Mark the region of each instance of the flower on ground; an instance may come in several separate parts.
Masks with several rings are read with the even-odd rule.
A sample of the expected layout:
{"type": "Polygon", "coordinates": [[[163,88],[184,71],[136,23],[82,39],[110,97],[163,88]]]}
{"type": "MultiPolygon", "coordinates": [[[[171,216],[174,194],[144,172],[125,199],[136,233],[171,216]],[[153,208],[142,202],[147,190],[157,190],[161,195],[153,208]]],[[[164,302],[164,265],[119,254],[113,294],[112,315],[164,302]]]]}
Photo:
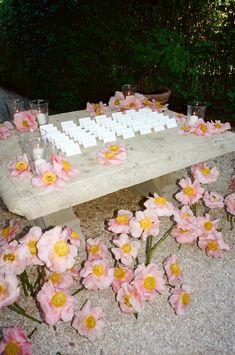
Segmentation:
{"type": "Polygon", "coordinates": [[[37,244],[38,253],[38,257],[42,260],[51,271],[59,272],[63,272],[69,269],[74,266],[75,260],[76,255],[77,257],[77,247],[68,243],[66,239],[66,234],[62,232],[62,227],[57,227],[45,232],[41,237],[37,244]]]}
{"type": "Polygon", "coordinates": [[[120,234],[121,233],[125,234],[129,233],[130,228],[129,223],[130,219],[134,216],[133,215],[130,211],[126,210],[119,210],[117,213],[117,217],[115,218],[109,219],[108,224],[108,230],[114,233],[120,234]]]}
{"type": "Polygon", "coordinates": [[[145,201],[144,206],[149,210],[154,210],[158,216],[171,216],[173,213],[174,208],[172,203],[167,201],[168,200],[164,197],[159,196],[158,194],[154,193],[154,197],[150,197],[145,201]]]}
{"type": "Polygon", "coordinates": [[[198,227],[199,227],[201,231],[201,235],[208,235],[213,233],[217,228],[219,220],[211,220],[211,216],[208,214],[204,215],[206,216],[199,217],[197,218],[198,222],[198,227]]]}
{"type": "Polygon", "coordinates": [[[174,285],[178,282],[182,280],[183,276],[183,274],[182,269],[178,262],[178,258],[177,255],[173,254],[174,255],[171,255],[164,260],[163,265],[169,281],[169,283],[174,285]]]}
{"type": "Polygon", "coordinates": [[[126,151],[125,147],[122,145],[118,145],[114,144],[108,146],[99,152],[98,151],[97,158],[100,164],[105,165],[119,165],[126,161],[127,154],[126,151]]]}
{"type": "Polygon", "coordinates": [[[228,251],[230,250],[229,245],[224,242],[223,237],[221,233],[217,231],[215,231],[211,234],[207,236],[203,236],[199,238],[198,245],[201,249],[205,250],[206,254],[215,258],[223,257],[224,255],[223,251],[228,251]]]}
{"type": "Polygon", "coordinates": [[[37,167],[37,174],[39,174],[35,177],[31,179],[33,180],[31,181],[33,186],[41,188],[45,188],[48,192],[51,192],[65,185],[64,181],[58,176],[56,171],[55,170],[50,164],[46,163],[41,165],[37,167]]]}
{"type": "Polygon", "coordinates": [[[177,129],[177,133],[185,135],[187,135],[194,132],[194,126],[190,126],[189,124],[185,123],[178,131],[177,129]]]}
{"type": "Polygon", "coordinates": [[[8,162],[7,168],[9,169],[11,177],[12,176],[18,176],[23,177],[30,176],[31,174],[31,168],[29,163],[28,158],[26,154],[24,154],[19,156],[15,159],[8,162]]]}
{"type": "Polygon", "coordinates": [[[63,272],[64,273],[53,272],[46,270],[47,279],[51,281],[53,285],[56,289],[69,289],[73,284],[74,280],[72,275],[71,272],[67,271],[63,272]]]}
{"type": "Polygon", "coordinates": [[[224,201],[224,202],[226,209],[230,214],[235,215],[235,193],[233,193],[226,196],[226,197],[224,201]]]}
{"type": "Polygon", "coordinates": [[[139,251],[141,245],[139,241],[133,241],[125,234],[121,234],[119,238],[113,240],[113,243],[117,246],[113,248],[111,248],[111,250],[114,255],[116,260],[120,260],[124,265],[130,265],[138,255],[138,249],[139,251]]]}
{"type": "Polygon", "coordinates": [[[183,244],[187,244],[191,243],[197,239],[201,232],[197,226],[186,221],[182,222],[177,224],[177,227],[172,230],[171,234],[175,239],[178,243],[183,244]]]}
{"type": "Polygon", "coordinates": [[[20,252],[24,253],[24,256],[26,260],[27,265],[44,265],[44,263],[38,258],[37,254],[38,252],[37,247],[37,243],[42,235],[42,231],[40,227],[34,225],[24,237],[19,240],[19,242],[22,246],[21,250],[20,252]]]}
{"type": "Polygon", "coordinates": [[[137,98],[133,95],[128,95],[130,96],[126,96],[126,97],[121,103],[121,109],[125,110],[134,109],[140,109],[142,107],[142,103],[140,102],[138,98],[137,98]]]}
{"type": "Polygon", "coordinates": [[[10,135],[9,129],[3,126],[0,126],[0,140],[7,139],[10,135]]]}
{"type": "Polygon", "coordinates": [[[87,102],[86,111],[90,113],[91,116],[95,116],[102,115],[107,113],[107,109],[106,104],[102,103],[104,102],[95,103],[95,104],[87,102]]]}
{"type": "Polygon", "coordinates": [[[138,265],[138,266],[134,273],[134,281],[132,281],[132,283],[143,297],[145,301],[153,301],[155,298],[157,293],[155,292],[158,292],[162,294],[165,290],[165,281],[163,277],[163,272],[158,270],[158,268],[156,264],[152,263],[146,266],[143,264],[138,265]]]}
{"type": "Polygon", "coordinates": [[[16,235],[20,228],[18,223],[14,223],[14,220],[10,220],[9,225],[2,228],[0,228],[0,246],[4,244],[10,243],[9,242],[13,239],[14,239],[16,235]]]}
{"type": "Polygon", "coordinates": [[[22,328],[18,327],[13,327],[9,328],[4,328],[3,331],[3,338],[0,342],[0,353],[4,355],[31,355],[32,353],[32,343],[28,340],[27,336],[22,328]]]}
{"type": "Polygon", "coordinates": [[[79,275],[80,268],[76,265],[74,266],[67,271],[70,273],[74,280],[78,281],[80,278],[80,273],[79,275]]]}
{"type": "Polygon", "coordinates": [[[90,261],[98,259],[101,259],[106,257],[108,253],[107,249],[103,242],[101,242],[101,238],[93,238],[95,239],[89,238],[86,242],[86,248],[88,256],[88,260],[90,261]]]}
{"type": "Polygon", "coordinates": [[[179,181],[179,184],[182,189],[181,191],[176,194],[175,198],[182,203],[186,205],[187,204],[191,205],[199,201],[203,194],[204,190],[196,179],[193,183],[190,178],[184,178],[179,181]]]}
{"type": "Polygon", "coordinates": [[[26,266],[26,258],[25,258],[23,253],[20,252],[22,247],[22,246],[19,245],[17,241],[13,241],[7,245],[2,246],[0,250],[0,274],[7,273],[20,274],[25,270],[26,266]]]}
{"type": "Polygon", "coordinates": [[[158,217],[155,211],[151,210],[145,210],[143,211],[137,211],[135,215],[130,221],[130,231],[131,235],[135,238],[138,238],[142,236],[143,240],[146,240],[147,237],[151,235],[156,237],[159,233],[159,225],[160,225],[158,217]]]}
{"type": "Polygon", "coordinates": [[[112,284],[112,288],[115,293],[120,289],[122,284],[125,283],[127,283],[133,280],[134,276],[134,273],[132,268],[122,265],[120,265],[114,268],[114,275],[112,284]]]}
{"type": "Polygon", "coordinates": [[[234,175],[231,179],[229,186],[229,188],[235,191],[235,177],[234,175]]]}
{"type": "Polygon", "coordinates": [[[216,192],[212,191],[211,192],[207,191],[206,191],[203,196],[203,199],[206,206],[211,209],[223,208],[224,207],[223,196],[216,192]]]}
{"type": "Polygon", "coordinates": [[[210,136],[213,132],[211,128],[208,123],[207,123],[201,118],[200,117],[196,123],[195,123],[194,127],[194,131],[197,135],[204,136],[210,136]]]}
{"type": "Polygon", "coordinates": [[[171,290],[171,295],[169,298],[169,302],[170,304],[174,309],[177,315],[182,315],[189,309],[191,301],[191,297],[193,293],[192,289],[187,285],[182,285],[181,287],[177,287],[171,290]]]}
{"type": "Polygon", "coordinates": [[[90,302],[88,299],[85,304],[80,311],[78,311],[75,315],[73,320],[72,325],[78,332],[81,335],[86,337],[90,340],[92,341],[99,337],[101,335],[102,329],[104,325],[104,315],[101,308],[99,307],[92,307],[90,302]]]}
{"type": "Polygon", "coordinates": [[[191,167],[192,174],[194,178],[202,184],[206,184],[214,182],[218,179],[219,173],[218,169],[215,167],[211,168],[208,163],[203,162],[205,163],[200,163],[191,167]]]}
{"type": "Polygon", "coordinates": [[[65,157],[57,155],[53,155],[52,159],[52,163],[53,169],[56,173],[58,177],[62,178],[63,180],[67,181],[74,176],[75,176],[78,174],[78,170],[74,168],[74,167],[65,157]]]}
{"type": "Polygon", "coordinates": [[[142,311],[144,307],[144,299],[141,293],[137,290],[136,286],[128,283],[122,283],[121,287],[117,293],[117,300],[119,304],[121,311],[125,313],[138,313],[142,311]]]}
{"type": "Polygon", "coordinates": [[[13,274],[6,274],[5,276],[0,274],[0,309],[12,304],[16,301],[19,295],[20,291],[18,284],[18,280],[16,276],[13,274]]]}
{"type": "Polygon", "coordinates": [[[44,284],[42,288],[37,295],[37,299],[40,305],[41,311],[42,309],[43,318],[47,324],[51,325],[55,325],[59,320],[63,320],[65,322],[71,321],[74,315],[74,308],[75,298],[71,296],[65,291],[60,289],[56,289],[53,285],[51,281],[49,281],[44,284]]]}
{"type": "Polygon", "coordinates": [[[231,129],[231,126],[229,122],[223,123],[219,120],[215,120],[215,122],[211,121],[212,122],[208,122],[208,124],[210,128],[210,130],[214,133],[222,133],[226,131],[231,129]]]}
{"type": "Polygon", "coordinates": [[[122,92],[120,92],[116,91],[114,96],[110,98],[108,105],[112,110],[119,111],[121,110],[121,104],[124,99],[124,96],[122,92]]]}
{"type": "Polygon", "coordinates": [[[65,228],[63,232],[63,236],[65,233],[66,237],[66,241],[67,239],[70,243],[78,248],[80,247],[81,243],[81,238],[79,234],[80,233],[78,233],[69,227],[65,227],[65,228]]]}
{"type": "Polygon", "coordinates": [[[101,259],[100,260],[86,261],[83,268],[82,268],[80,272],[80,276],[84,278],[82,282],[82,283],[85,287],[86,288],[90,290],[107,289],[111,284],[113,280],[113,276],[114,272],[113,268],[110,268],[108,264],[105,260],[101,259]]]}
{"type": "Polygon", "coordinates": [[[29,131],[34,130],[38,128],[38,125],[36,119],[36,115],[30,111],[21,111],[21,112],[14,115],[14,123],[16,127],[17,130],[22,131],[29,131]]]}
{"type": "Polygon", "coordinates": [[[181,224],[185,221],[195,225],[197,224],[197,219],[194,215],[191,209],[187,204],[180,209],[175,208],[174,211],[173,217],[174,221],[180,224],[181,224]]]}

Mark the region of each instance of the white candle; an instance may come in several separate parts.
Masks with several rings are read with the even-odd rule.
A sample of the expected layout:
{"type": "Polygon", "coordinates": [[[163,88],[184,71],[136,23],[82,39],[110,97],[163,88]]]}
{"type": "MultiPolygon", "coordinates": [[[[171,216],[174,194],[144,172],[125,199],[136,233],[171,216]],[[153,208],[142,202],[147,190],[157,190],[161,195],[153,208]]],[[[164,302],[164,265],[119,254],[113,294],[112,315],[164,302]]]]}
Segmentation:
{"type": "Polygon", "coordinates": [[[37,116],[37,118],[39,125],[42,125],[47,123],[46,115],[42,113],[38,113],[37,116]]]}
{"type": "Polygon", "coordinates": [[[193,116],[190,116],[188,122],[190,126],[192,126],[197,122],[198,118],[199,117],[195,115],[191,115],[193,116]]]}
{"type": "Polygon", "coordinates": [[[43,149],[39,147],[35,147],[34,149],[33,147],[33,156],[34,160],[38,160],[43,158],[43,149]]]}
{"type": "Polygon", "coordinates": [[[41,165],[46,163],[46,160],[44,159],[37,159],[39,160],[35,160],[34,165],[35,163],[35,168],[36,168],[41,165]]]}

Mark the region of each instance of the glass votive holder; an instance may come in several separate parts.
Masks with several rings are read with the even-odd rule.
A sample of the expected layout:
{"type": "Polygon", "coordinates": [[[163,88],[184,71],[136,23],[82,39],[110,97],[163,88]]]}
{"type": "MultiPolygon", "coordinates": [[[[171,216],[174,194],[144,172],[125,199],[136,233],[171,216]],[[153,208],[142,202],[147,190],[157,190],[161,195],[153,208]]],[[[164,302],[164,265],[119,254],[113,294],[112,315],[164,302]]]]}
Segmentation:
{"type": "Polygon", "coordinates": [[[132,95],[134,95],[134,94],[136,91],[136,86],[128,84],[126,84],[122,86],[122,92],[124,96],[124,97],[132,95]]]}
{"type": "Polygon", "coordinates": [[[16,131],[15,135],[17,139],[19,145],[21,149],[22,153],[25,153],[25,147],[24,147],[28,140],[36,139],[41,138],[45,140],[46,138],[47,133],[45,130],[41,129],[36,131],[34,130],[26,131],[24,132],[20,131],[16,131]]]}
{"type": "Polygon", "coordinates": [[[42,165],[46,163],[50,163],[53,153],[54,142],[52,140],[48,140],[41,137],[36,138],[28,139],[24,144],[24,152],[27,156],[29,160],[30,165],[32,169],[33,174],[37,175],[37,168],[42,165]]]}
{"type": "Polygon", "coordinates": [[[192,120],[196,121],[199,117],[200,118],[204,119],[206,108],[207,107],[205,103],[204,102],[194,101],[187,104],[187,115],[190,119],[192,116],[192,120]]]}
{"type": "Polygon", "coordinates": [[[15,114],[19,113],[23,111],[25,111],[25,101],[21,99],[8,99],[10,100],[6,100],[5,104],[7,108],[9,119],[11,121],[15,120],[14,119],[15,114]]]}
{"type": "Polygon", "coordinates": [[[43,125],[48,123],[48,107],[49,101],[42,99],[36,99],[38,100],[33,100],[29,102],[29,105],[32,112],[33,110],[36,114],[37,121],[39,125],[43,125]]]}

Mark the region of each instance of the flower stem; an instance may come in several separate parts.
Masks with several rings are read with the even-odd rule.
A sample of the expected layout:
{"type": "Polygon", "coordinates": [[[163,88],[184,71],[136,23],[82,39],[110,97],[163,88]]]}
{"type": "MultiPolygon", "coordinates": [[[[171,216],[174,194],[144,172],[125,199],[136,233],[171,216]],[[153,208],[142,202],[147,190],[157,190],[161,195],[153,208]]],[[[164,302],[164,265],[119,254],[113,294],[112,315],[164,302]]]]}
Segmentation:
{"type": "Polygon", "coordinates": [[[150,263],[152,255],[152,247],[153,237],[152,235],[148,237],[147,236],[146,247],[146,266],[150,263]]]}
{"type": "Polygon", "coordinates": [[[31,338],[35,331],[36,332],[37,331],[37,327],[35,327],[32,331],[28,336],[27,336],[30,340],[31,338]]]}
{"type": "Polygon", "coordinates": [[[73,296],[80,292],[84,289],[86,288],[83,286],[82,287],[78,289],[74,292],[72,293],[72,297],[73,296]]]}
{"type": "Polygon", "coordinates": [[[24,293],[25,296],[28,297],[27,287],[26,286],[23,273],[22,272],[19,276],[22,286],[24,293]]]}
{"type": "Polygon", "coordinates": [[[170,233],[174,227],[175,225],[174,223],[166,232],[161,239],[160,238],[152,248],[152,254],[154,250],[170,235],[170,233]]]}
{"type": "Polygon", "coordinates": [[[43,322],[36,318],[26,313],[26,311],[17,304],[17,306],[14,302],[14,304],[8,306],[9,309],[17,313],[22,315],[23,316],[40,324],[44,323],[43,322]]]}
{"type": "Polygon", "coordinates": [[[198,217],[197,216],[197,204],[195,203],[191,205],[191,208],[193,212],[194,216],[198,217]]]}
{"type": "Polygon", "coordinates": [[[139,264],[139,260],[138,257],[135,258],[136,266],[140,265],[139,264]]]}
{"type": "Polygon", "coordinates": [[[134,313],[134,316],[137,320],[138,318],[138,313],[134,313]]]}
{"type": "Polygon", "coordinates": [[[232,215],[228,217],[230,217],[230,226],[231,226],[230,230],[234,229],[233,228],[233,216],[232,215]]]}

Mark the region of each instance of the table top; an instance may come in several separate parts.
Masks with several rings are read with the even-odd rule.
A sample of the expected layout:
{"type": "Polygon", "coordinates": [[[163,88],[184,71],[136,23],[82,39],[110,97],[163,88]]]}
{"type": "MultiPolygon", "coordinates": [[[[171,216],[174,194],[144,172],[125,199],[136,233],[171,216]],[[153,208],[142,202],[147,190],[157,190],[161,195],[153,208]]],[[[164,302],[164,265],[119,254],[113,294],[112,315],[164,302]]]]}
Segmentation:
{"type": "MultiPolygon", "coordinates": [[[[66,186],[56,191],[49,193],[42,189],[33,187],[30,183],[30,178],[23,178],[11,177],[7,168],[7,163],[21,153],[20,148],[14,135],[5,140],[0,141],[0,194],[5,204],[11,212],[24,216],[28,219],[35,219],[61,210],[108,194],[152,179],[178,170],[235,150],[235,135],[232,131],[205,137],[192,134],[186,136],[178,134],[176,128],[171,128],[163,131],[142,136],[138,134],[133,138],[125,140],[118,138],[118,143],[125,143],[127,150],[127,159],[125,163],[118,166],[104,166],[99,164],[96,157],[97,152],[105,147],[104,143],[98,141],[98,146],[82,149],[82,154],[67,159],[80,170],[80,174],[66,183],[66,186]]],[[[79,118],[88,116],[84,110],[50,116],[50,122],[58,126],[61,121],[71,120],[75,122],[79,118]]],[[[172,116],[173,112],[167,111],[168,116],[172,116]]]]}

